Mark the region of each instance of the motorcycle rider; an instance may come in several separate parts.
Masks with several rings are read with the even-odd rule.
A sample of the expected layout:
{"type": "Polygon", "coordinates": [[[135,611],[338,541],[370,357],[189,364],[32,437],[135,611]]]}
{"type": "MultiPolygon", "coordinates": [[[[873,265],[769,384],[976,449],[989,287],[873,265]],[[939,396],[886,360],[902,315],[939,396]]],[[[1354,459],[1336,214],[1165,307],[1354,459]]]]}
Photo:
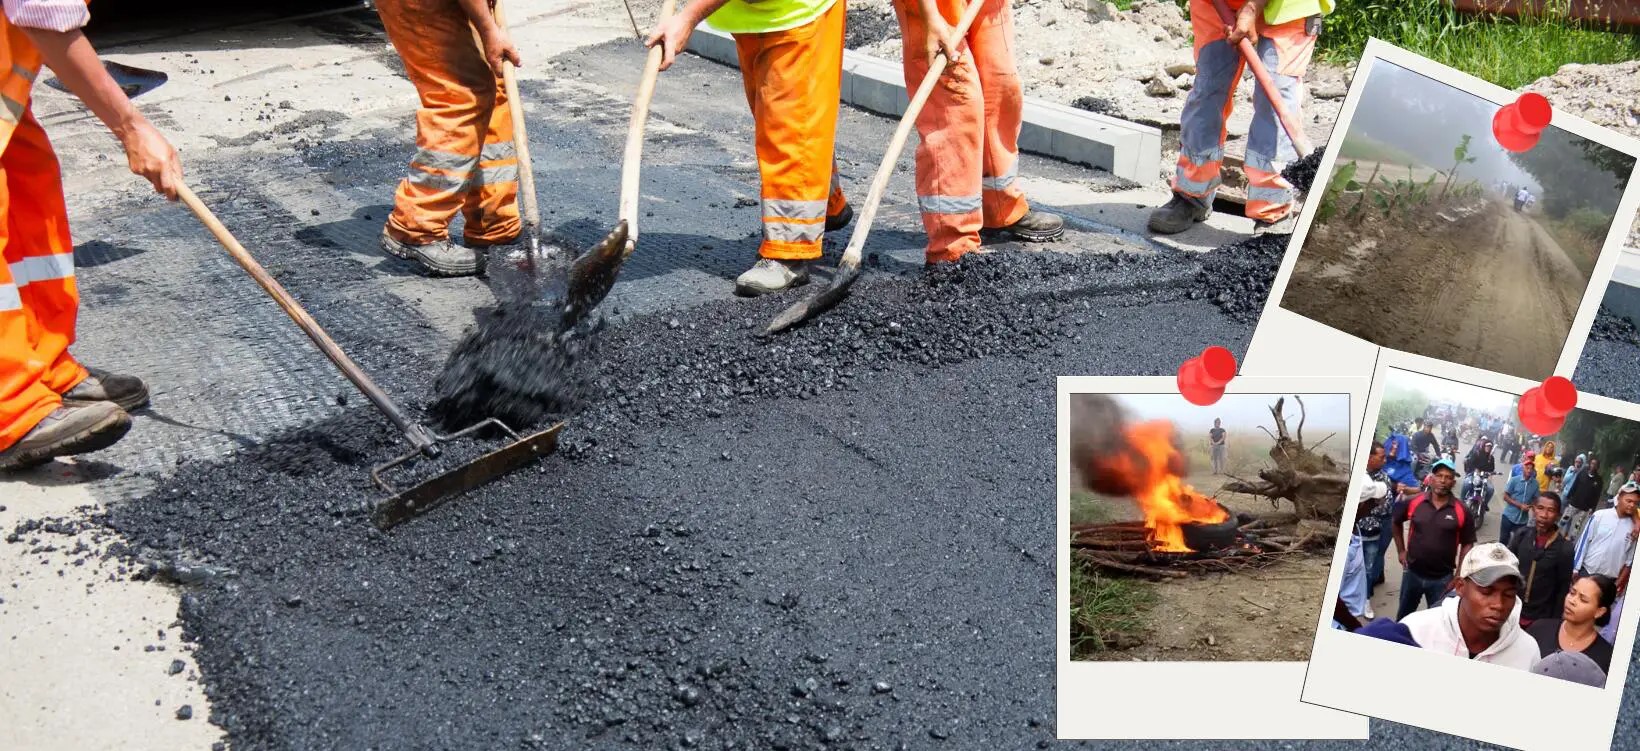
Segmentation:
{"type": "Polygon", "coordinates": [[[1417,479],[1421,482],[1427,474],[1429,468],[1441,455],[1441,444],[1434,432],[1434,420],[1418,420],[1418,430],[1412,436],[1412,447],[1415,458],[1414,469],[1417,479]]]}
{"type": "Polygon", "coordinates": [[[1480,502],[1475,510],[1482,521],[1495,491],[1488,478],[1497,471],[1492,451],[1492,443],[1487,436],[1481,435],[1464,460],[1464,468],[1467,475],[1464,483],[1463,494],[1467,502],[1478,489],[1480,496],[1480,502]]]}

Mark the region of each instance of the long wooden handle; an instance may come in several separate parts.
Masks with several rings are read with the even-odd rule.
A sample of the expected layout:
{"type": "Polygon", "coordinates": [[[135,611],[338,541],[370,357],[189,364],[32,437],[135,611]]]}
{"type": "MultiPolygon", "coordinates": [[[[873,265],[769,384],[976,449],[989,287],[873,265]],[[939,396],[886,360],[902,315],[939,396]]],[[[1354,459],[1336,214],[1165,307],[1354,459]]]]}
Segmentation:
{"type": "Polygon", "coordinates": [[[386,394],[341,349],[288,292],[260,265],[187,185],[181,185],[178,190],[181,199],[236,261],[282,308],[349,380],[398,427],[417,448],[424,448],[434,442],[419,425],[409,422],[386,394]]]}
{"type": "MultiPolygon", "coordinates": [[[[618,218],[627,222],[627,248],[634,247],[639,234],[638,226],[639,180],[645,128],[664,52],[662,45],[658,44],[649,50],[644,71],[635,100],[628,133],[623,160],[618,218]]],[[[675,0],[664,0],[658,23],[663,23],[674,14],[675,0]]]]}
{"type": "MultiPolygon", "coordinates": [[[[1272,108],[1301,158],[1309,155],[1313,149],[1301,125],[1286,107],[1279,90],[1262,62],[1252,41],[1244,38],[1239,42],[1238,47],[1260,87],[1264,92],[1272,108]]],[[[1235,17],[1224,0],[1213,0],[1216,9],[1224,24],[1232,27],[1235,22],[1235,17]]]]}
{"type": "MultiPolygon", "coordinates": [[[[511,63],[503,61],[503,83],[512,121],[513,138],[518,166],[520,201],[524,220],[530,233],[537,232],[540,225],[540,218],[526,128],[524,107],[519,95],[514,67],[511,63]]],[[[507,25],[501,0],[496,0],[494,10],[496,23],[505,30],[507,25]]]]}
{"type": "MultiPolygon", "coordinates": [[[[949,61],[942,52],[933,60],[918,89],[911,98],[871,184],[864,204],[840,263],[844,266],[857,267],[870,229],[895,166],[918,116],[946,68],[949,61]]],[[[961,41],[986,3],[993,0],[971,0],[953,31],[953,37],[961,41]]],[[[915,39],[906,43],[915,43],[915,39]]]]}

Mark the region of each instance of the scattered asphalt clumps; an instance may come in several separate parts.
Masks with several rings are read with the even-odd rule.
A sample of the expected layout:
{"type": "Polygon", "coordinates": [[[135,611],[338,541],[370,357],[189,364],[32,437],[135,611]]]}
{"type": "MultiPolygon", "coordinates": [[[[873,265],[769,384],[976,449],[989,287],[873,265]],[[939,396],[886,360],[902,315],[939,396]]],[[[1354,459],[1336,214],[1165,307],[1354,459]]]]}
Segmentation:
{"type": "Polygon", "coordinates": [[[1325,154],[1325,150],[1317,148],[1307,156],[1288,164],[1282,171],[1282,177],[1293,186],[1296,192],[1301,196],[1307,195],[1312,186],[1321,161],[1325,154]]]}
{"type": "Polygon", "coordinates": [[[1602,305],[1591,328],[1589,338],[1582,351],[1574,376],[1579,390],[1624,401],[1640,402],[1640,330],[1629,320],[1602,305]]]}
{"type": "Polygon", "coordinates": [[[585,400],[590,384],[588,370],[597,329],[578,329],[560,337],[556,307],[548,303],[528,302],[501,306],[483,314],[452,351],[434,386],[434,399],[429,411],[447,430],[457,430],[494,416],[518,431],[536,424],[549,414],[566,414],[585,400]]]}
{"type": "Polygon", "coordinates": [[[1591,339],[1606,341],[1613,341],[1640,344],[1640,330],[1633,322],[1602,305],[1599,309],[1589,333],[1591,339]]]}
{"type": "MultiPolygon", "coordinates": [[[[643,317],[602,331],[588,397],[571,421],[559,455],[504,477],[386,534],[353,514],[377,496],[367,469],[405,448],[397,432],[365,405],[214,464],[185,464],[148,496],[112,506],[104,522],[127,538],[130,552],[152,549],[239,572],[185,587],[179,612],[217,722],[237,747],[363,747],[383,744],[460,748],[892,748],[944,736],[958,747],[1022,747],[1052,738],[1052,729],[1027,723],[1024,706],[1051,699],[1051,617],[1024,625],[1015,615],[1051,592],[1051,542],[1021,502],[1051,492],[1053,375],[1062,372],[1134,372],[1133,352],[1176,363],[1210,343],[1237,344],[1249,331],[1203,305],[1195,256],[1182,253],[1080,255],[998,252],[923,274],[874,263],[840,307],[788,333],[766,338],[757,332],[793,295],[725,301],[643,317]],[[956,616],[940,604],[954,588],[976,609],[956,616]],[[947,561],[950,549],[996,551],[970,561],[947,561]],[[912,575],[944,584],[896,590],[912,575]],[[999,659],[1018,668],[997,676],[999,659]]],[[[433,393],[437,370],[424,365],[382,371],[383,386],[398,393],[433,393]]]]}
{"type": "Polygon", "coordinates": [[[1232,319],[1244,323],[1255,323],[1262,313],[1276,274],[1291,238],[1288,234],[1266,233],[1248,237],[1202,255],[1200,259],[1201,268],[1190,295],[1205,297],[1232,319]]]}

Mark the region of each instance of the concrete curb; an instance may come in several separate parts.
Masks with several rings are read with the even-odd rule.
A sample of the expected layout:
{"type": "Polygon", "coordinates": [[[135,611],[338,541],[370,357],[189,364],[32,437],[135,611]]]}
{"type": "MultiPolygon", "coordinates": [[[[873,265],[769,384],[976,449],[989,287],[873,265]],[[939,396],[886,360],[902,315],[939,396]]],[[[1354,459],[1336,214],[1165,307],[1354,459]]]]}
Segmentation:
{"type": "MultiPolygon", "coordinates": [[[[1119,177],[1143,184],[1157,181],[1161,159],[1161,130],[1026,96],[1019,144],[1021,150],[1103,169],[1119,177]]],[[[893,118],[903,115],[909,99],[900,65],[850,50],[844,50],[842,102],[893,118]]],[[[738,67],[738,58],[733,37],[702,24],[696,28],[687,51],[716,62],[738,67]]]]}

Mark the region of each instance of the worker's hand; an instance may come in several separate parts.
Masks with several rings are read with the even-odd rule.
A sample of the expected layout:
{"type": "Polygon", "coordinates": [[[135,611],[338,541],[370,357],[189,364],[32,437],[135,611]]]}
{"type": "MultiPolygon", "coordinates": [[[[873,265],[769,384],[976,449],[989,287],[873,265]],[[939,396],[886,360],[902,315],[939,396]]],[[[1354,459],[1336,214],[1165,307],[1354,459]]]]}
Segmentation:
{"type": "Polygon", "coordinates": [[[664,71],[670,68],[678,53],[686,48],[689,39],[698,21],[685,13],[679,13],[670,17],[657,26],[645,42],[645,47],[653,47],[660,43],[663,53],[659,70],[664,71]]]}
{"type": "Polygon", "coordinates": [[[1242,39],[1247,39],[1256,43],[1258,39],[1256,27],[1259,18],[1262,13],[1262,4],[1249,2],[1238,11],[1234,24],[1226,27],[1227,42],[1232,46],[1238,45],[1242,39]]]}
{"type": "Polygon", "coordinates": [[[937,16],[927,19],[926,36],[924,42],[927,59],[931,62],[940,54],[944,54],[948,61],[947,71],[961,62],[960,40],[954,38],[953,29],[942,17],[937,16]]]}
{"type": "Polygon", "coordinates": [[[1398,558],[1400,566],[1404,569],[1408,565],[1407,554],[1404,549],[1398,549],[1398,558]]]}
{"type": "Polygon", "coordinates": [[[149,181],[158,193],[173,201],[177,200],[179,188],[182,184],[182,169],[179,155],[174,148],[156,128],[144,118],[139,118],[119,135],[125,149],[131,171],[149,181]]]}
{"type": "Polygon", "coordinates": [[[500,78],[503,74],[503,62],[510,62],[516,67],[521,67],[521,59],[507,31],[497,26],[492,26],[490,31],[483,35],[484,54],[489,65],[496,76],[500,78]]]}

